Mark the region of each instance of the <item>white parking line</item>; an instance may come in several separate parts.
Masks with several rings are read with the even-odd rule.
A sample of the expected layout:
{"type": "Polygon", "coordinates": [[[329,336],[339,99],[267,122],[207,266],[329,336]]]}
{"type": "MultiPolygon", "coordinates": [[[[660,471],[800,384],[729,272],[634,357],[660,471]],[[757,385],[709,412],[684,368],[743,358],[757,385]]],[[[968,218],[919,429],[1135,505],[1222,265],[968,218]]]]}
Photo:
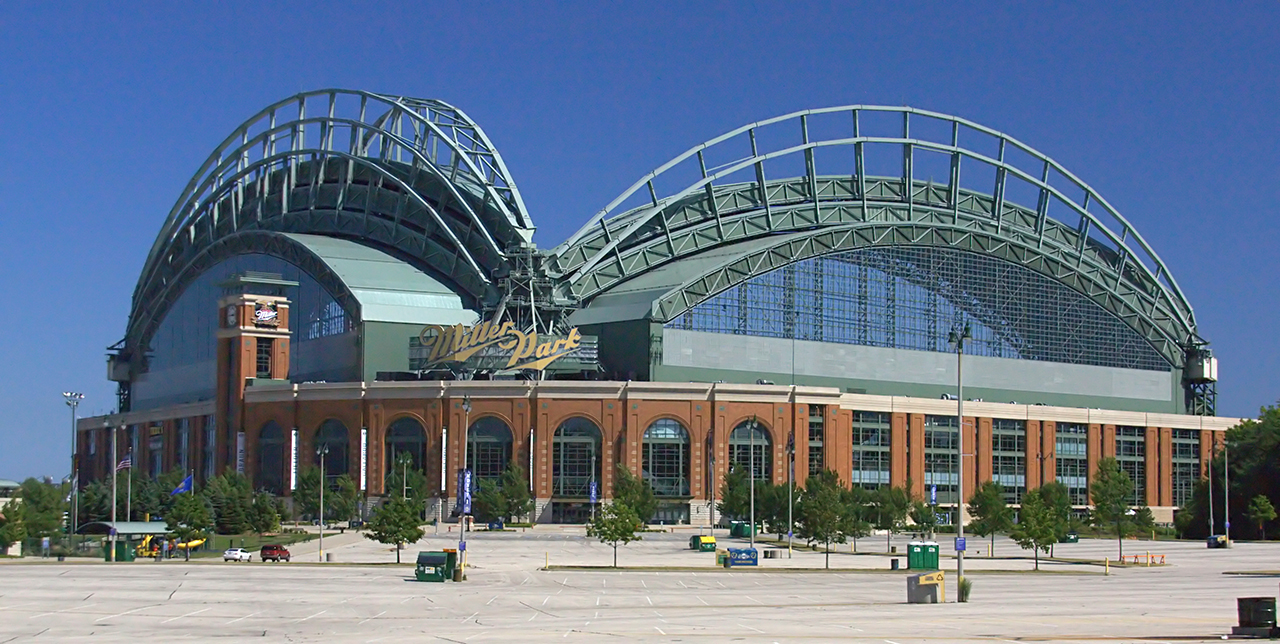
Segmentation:
{"type": "Polygon", "coordinates": [[[95,622],[106,620],[140,611],[150,607],[155,606],[154,605],[148,605],[125,611],[113,615],[101,617],[95,620],[95,622]]]}
{"type": "Polygon", "coordinates": [[[244,620],[262,613],[264,611],[258,611],[248,615],[232,620],[225,624],[228,625],[244,620]]]}
{"type": "Polygon", "coordinates": [[[327,612],[327,608],[318,612],[307,617],[293,620],[295,623],[309,620],[327,612]]]}
{"type": "Polygon", "coordinates": [[[48,612],[30,616],[29,619],[32,619],[45,616],[56,614],[64,613],[82,608],[88,608],[97,605],[95,604],[90,604],[85,606],[81,606],[53,611],[48,612]]]}
{"type": "Polygon", "coordinates": [[[384,610],[376,615],[365,619],[359,622],[358,625],[360,625],[384,615],[387,611],[384,610]]]}
{"type": "Polygon", "coordinates": [[[656,630],[661,634],[665,636],[666,634],[663,630],[655,626],[655,630],[656,630]]]}
{"type": "Polygon", "coordinates": [[[206,608],[182,615],[165,620],[161,622],[162,624],[167,623],[183,618],[195,615],[201,613],[205,612],[212,609],[212,607],[206,607],[206,608]]]}

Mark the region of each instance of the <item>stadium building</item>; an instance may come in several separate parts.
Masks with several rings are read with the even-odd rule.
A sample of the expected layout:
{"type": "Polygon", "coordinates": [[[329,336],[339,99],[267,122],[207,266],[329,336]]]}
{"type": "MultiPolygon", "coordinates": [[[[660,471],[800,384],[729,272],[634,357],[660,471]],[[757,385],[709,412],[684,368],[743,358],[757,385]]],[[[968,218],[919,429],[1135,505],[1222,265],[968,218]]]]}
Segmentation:
{"type": "Polygon", "coordinates": [[[800,112],[747,125],[692,148],[640,179],[554,249],[533,244],[534,222],[502,158],[481,128],[445,102],[325,89],[273,103],[234,130],[211,154],[177,199],[142,267],[124,338],[110,349],[107,372],[119,391],[119,413],[80,420],[78,450],[82,481],[105,477],[126,451],[152,476],[174,468],[193,471],[198,481],[235,468],[260,488],[288,497],[302,470],[324,461],[326,476],[350,475],[371,500],[382,495],[389,466],[404,453],[437,485],[441,516],[456,503],[457,473],[466,466],[480,479],[497,476],[511,462],[525,466],[540,521],[582,521],[594,487],[608,500],[619,464],[649,480],[662,502],[655,521],[705,523],[728,467],[754,462],[757,476],[786,483],[793,457],[796,482],[824,468],[861,487],[910,483],[917,496],[954,507],[958,482],[999,481],[1013,503],[1042,482],[1061,480],[1082,507],[1099,458],[1114,456],[1135,481],[1133,500],[1166,521],[1186,499],[1232,419],[1214,416],[1216,363],[1173,274],[1138,231],[1098,193],[1056,162],[1018,140],[964,119],[905,107],[851,106],[800,112]],[[957,423],[957,370],[962,363],[965,418],[957,423]]]}

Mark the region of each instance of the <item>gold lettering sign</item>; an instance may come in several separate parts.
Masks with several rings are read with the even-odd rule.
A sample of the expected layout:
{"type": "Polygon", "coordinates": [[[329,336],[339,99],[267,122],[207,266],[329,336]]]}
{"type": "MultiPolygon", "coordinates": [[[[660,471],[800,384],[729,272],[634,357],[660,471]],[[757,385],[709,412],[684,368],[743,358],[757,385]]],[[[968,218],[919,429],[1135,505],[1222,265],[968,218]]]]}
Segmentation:
{"type": "Polygon", "coordinates": [[[557,359],[580,349],[582,336],[577,328],[572,328],[566,337],[543,337],[541,342],[538,334],[534,331],[526,332],[516,329],[513,322],[507,321],[497,325],[492,321],[485,321],[473,326],[454,325],[450,326],[433,325],[425,327],[419,335],[419,341],[427,354],[426,363],[432,365],[447,362],[463,362],[485,349],[492,347],[511,353],[503,368],[541,370],[557,359]]]}

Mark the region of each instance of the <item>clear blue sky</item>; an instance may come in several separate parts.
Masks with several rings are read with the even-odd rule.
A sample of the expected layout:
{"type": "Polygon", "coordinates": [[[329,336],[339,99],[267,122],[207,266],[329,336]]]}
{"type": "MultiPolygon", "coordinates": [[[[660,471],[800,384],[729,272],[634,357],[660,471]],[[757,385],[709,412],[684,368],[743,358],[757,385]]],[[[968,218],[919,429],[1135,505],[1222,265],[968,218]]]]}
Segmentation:
{"type": "Polygon", "coordinates": [[[501,150],[539,227],[539,244],[553,246],[640,176],[687,148],[741,124],[803,108],[858,103],[908,105],[959,115],[1011,134],[1052,156],[1096,188],[1134,224],[1170,266],[1196,311],[1200,328],[1221,360],[1220,414],[1249,415],[1280,397],[1277,187],[1280,181],[1280,4],[1267,3],[1019,3],[983,5],[960,3],[580,3],[226,3],[83,4],[9,1],[0,4],[0,293],[11,312],[0,319],[0,478],[66,474],[70,419],[59,392],[68,389],[86,392],[85,413],[109,411],[115,390],[105,381],[104,349],[123,336],[131,292],[148,249],[181,188],[215,145],[259,107],[302,90],[337,86],[441,99],[463,108],[481,124],[501,150]]]}

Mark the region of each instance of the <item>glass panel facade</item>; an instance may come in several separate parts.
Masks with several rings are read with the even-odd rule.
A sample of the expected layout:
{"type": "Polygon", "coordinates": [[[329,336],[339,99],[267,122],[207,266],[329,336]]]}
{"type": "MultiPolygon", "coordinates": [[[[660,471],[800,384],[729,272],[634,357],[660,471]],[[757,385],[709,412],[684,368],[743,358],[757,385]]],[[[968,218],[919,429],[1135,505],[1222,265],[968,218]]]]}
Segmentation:
{"type": "Polygon", "coordinates": [[[938,247],[902,246],[835,253],[790,264],[728,289],[666,323],[668,328],[949,353],[946,330],[959,322],[969,323],[974,337],[965,348],[973,355],[1152,370],[1169,371],[1172,366],[1139,334],[1084,295],[1037,272],[991,256],[938,247]]]}
{"type": "Polygon", "coordinates": [[[300,284],[286,293],[291,301],[289,323],[291,332],[289,378],[293,382],[318,381],[351,381],[360,379],[354,314],[345,311],[314,279],[297,267],[279,258],[261,254],[246,254],[227,259],[208,269],[191,283],[176,300],[150,340],[146,372],[137,377],[132,383],[132,406],[137,410],[213,399],[216,388],[216,337],[220,316],[217,303],[223,292],[218,285],[234,274],[249,271],[275,273],[300,284]]]}
{"type": "Polygon", "coordinates": [[[273,494],[283,494],[285,465],[285,438],[283,428],[274,421],[269,421],[260,429],[258,443],[258,457],[257,478],[255,482],[256,489],[264,490],[273,494]]]}
{"type": "Polygon", "coordinates": [[[690,495],[690,439],[687,431],[682,424],[673,419],[660,419],[653,422],[644,433],[642,451],[642,477],[649,482],[657,497],[684,497],[690,495]]]}
{"type": "Polygon", "coordinates": [[[182,418],[177,421],[177,439],[178,443],[177,447],[176,460],[177,468],[185,474],[189,472],[190,429],[190,418],[182,418]]]}
{"type": "Polygon", "coordinates": [[[873,489],[890,484],[890,443],[891,435],[890,414],[886,412],[873,412],[853,411],[852,437],[853,451],[852,484],[869,489],[873,489]]]}
{"type": "Polygon", "coordinates": [[[1146,505],[1146,465],[1145,461],[1146,449],[1145,427],[1117,426],[1116,431],[1115,445],[1116,456],[1120,469],[1129,475],[1133,483],[1133,490],[1127,501],[1131,506],[1141,506],[1146,505]]]}
{"type": "Polygon", "coordinates": [[[417,419],[410,417],[402,417],[392,422],[387,428],[385,438],[386,445],[385,454],[385,470],[389,476],[400,458],[408,458],[410,462],[410,467],[416,470],[423,471],[426,460],[427,439],[425,429],[417,419]]]}
{"type": "Polygon", "coordinates": [[[1195,483],[1201,478],[1200,443],[1200,432],[1196,430],[1173,429],[1172,434],[1172,500],[1174,505],[1178,507],[1185,507],[1190,500],[1195,483]]]}
{"type": "Polygon", "coordinates": [[[753,425],[753,421],[748,420],[741,423],[732,431],[729,439],[730,461],[734,466],[742,468],[748,472],[754,463],[754,479],[772,482],[772,455],[771,442],[768,432],[757,422],[753,425]]]}
{"type": "Polygon", "coordinates": [[[823,438],[825,434],[825,421],[826,407],[822,405],[810,405],[809,410],[808,435],[808,473],[813,476],[820,473],[824,470],[823,451],[823,438]]]}
{"type": "Polygon", "coordinates": [[[502,419],[492,416],[479,419],[472,423],[468,433],[467,462],[473,473],[473,480],[476,486],[484,479],[497,481],[512,459],[513,443],[513,436],[510,429],[502,419]]]}
{"type": "Polygon", "coordinates": [[[314,464],[318,467],[323,457],[325,479],[331,485],[338,477],[349,473],[349,431],[343,423],[335,419],[328,419],[321,424],[316,434],[315,444],[318,449],[327,447],[327,453],[322,454],[318,452],[314,457],[314,464]]]}
{"type": "Polygon", "coordinates": [[[554,436],[552,464],[553,476],[553,495],[561,497],[589,498],[590,484],[593,480],[598,481],[601,473],[601,460],[600,456],[601,434],[596,424],[590,420],[582,417],[573,417],[561,423],[554,436]]]}
{"type": "Polygon", "coordinates": [[[930,495],[932,488],[936,487],[936,502],[940,505],[953,505],[957,503],[959,478],[958,458],[959,434],[957,427],[957,418],[953,416],[925,415],[924,450],[925,469],[924,478],[925,494],[930,495]]]}
{"type": "Polygon", "coordinates": [[[993,479],[1003,487],[1005,502],[1011,504],[1020,504],[1026,489],[1026,421],[1003,419],[992,419],[992,457],[993,479]]]}
{"type": "Polygon", "coordinates": [[[1056,423],[1055,434],[1055,479],[1066,486],[1070,500],[1073,505],[1082,506],[1088,504],[1088,496],[1087,425],[1072,423],[1056,423]]]}
{"type": "Polygon", "coordinates": [[[212,479],[216,474],[215,470],[217,447],[217,433],[213,415],[209,415],[204,418],[204,434],[203,465],[204,477],[206,481],[212,479]]]}

